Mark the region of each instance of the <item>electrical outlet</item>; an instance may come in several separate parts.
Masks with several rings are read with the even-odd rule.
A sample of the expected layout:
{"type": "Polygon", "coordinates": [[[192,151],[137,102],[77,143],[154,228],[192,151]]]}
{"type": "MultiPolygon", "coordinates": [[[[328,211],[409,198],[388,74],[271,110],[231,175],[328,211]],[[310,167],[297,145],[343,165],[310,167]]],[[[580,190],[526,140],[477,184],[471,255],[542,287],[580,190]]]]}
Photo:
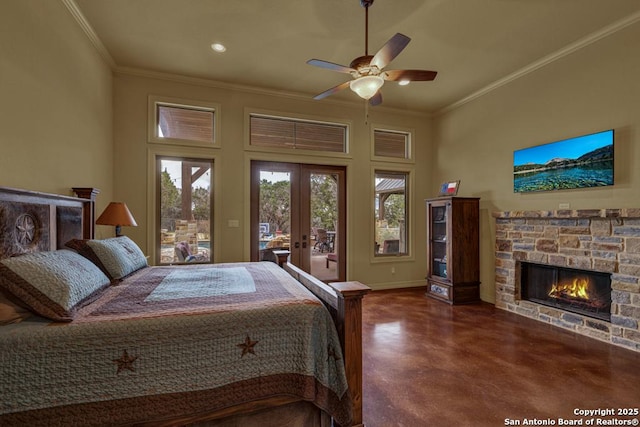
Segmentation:
{"type": "Polygon", "coordinates": [[[391,274],[395,274],[395,267],[391,267],[391,274]]]}
{"type": "Polygon", "coordinates": [[[239,220],[230,220],[232,219],[228,220],[228,227],[233,228],[238,228],[239,226],[239,220]]]}
{"type": "Polygon", "coordinates": [[[570,203],[560,203],[559,205],[559,209],[570,209],[570,203]]]}

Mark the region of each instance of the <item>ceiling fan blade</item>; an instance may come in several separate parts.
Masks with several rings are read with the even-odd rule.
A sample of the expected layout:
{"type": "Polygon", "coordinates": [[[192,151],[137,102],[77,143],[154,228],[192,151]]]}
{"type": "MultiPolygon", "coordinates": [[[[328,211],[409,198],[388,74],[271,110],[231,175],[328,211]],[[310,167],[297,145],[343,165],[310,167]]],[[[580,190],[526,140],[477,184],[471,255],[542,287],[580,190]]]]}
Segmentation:
{"type": "Polygon", "coordinates": [[[307,64],[327,69],[335,71],[345,73],[349,73],[357,71],[352,68],[338,64],[333,63],[326,61],[316,59],[312,59],[308,61],[307,60],[307,64]]]}
{"type": "Polygon", "coordinates": [[[435,79],[437,72],[433,71],[423,70],[390,70],[382,73],[382,77],[386,80],[391,81],[399,81],[403,80],[414,81],[431,81],[435,79]]]}
{"type": "Polygon", "coordinates": [[[329,96],[342,90],[348,87],[349,87],[350,81],[346,81],[346,82],[340,84],[325,91],[314,97],[315,100],[319,100],[329,96]]]}
{"type": "Polygon", "coordinates": [[[378,69],[382,69],[386,66],[407,46],[411,39],[401,33],[397,33],[377,52],[371,61],[371,65],[376,65],[378,69]]]}
{"type": "Polygon", "coordinates": [[[374,96],[369,99],[369,105],[374,106],[380,105],[382,102],[382,95],[380,90],[378,90],[378,91],[374,96]]]}

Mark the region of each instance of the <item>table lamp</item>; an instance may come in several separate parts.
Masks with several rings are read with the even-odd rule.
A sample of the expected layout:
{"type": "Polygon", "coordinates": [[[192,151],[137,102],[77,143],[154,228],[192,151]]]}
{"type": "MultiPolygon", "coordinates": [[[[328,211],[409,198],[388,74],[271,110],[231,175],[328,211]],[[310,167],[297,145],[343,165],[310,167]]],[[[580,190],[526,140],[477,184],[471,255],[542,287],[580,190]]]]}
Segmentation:
{"type": "Polygon", "coordinates": [[[111,225],[115,226],[115,231],[116,237],[122,236],[121,231],[121,226],[138,226],[134,218],[125,203],[121,202],[111,202],[97,219],[95,224],[104,225],[111,225]]]}

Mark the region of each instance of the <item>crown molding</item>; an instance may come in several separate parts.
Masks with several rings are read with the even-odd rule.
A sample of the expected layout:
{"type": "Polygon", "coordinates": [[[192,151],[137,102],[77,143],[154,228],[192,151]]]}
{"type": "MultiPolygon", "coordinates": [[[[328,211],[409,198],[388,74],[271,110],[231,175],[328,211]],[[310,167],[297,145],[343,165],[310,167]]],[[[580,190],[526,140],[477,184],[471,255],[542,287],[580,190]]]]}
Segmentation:
{"type": "Polygon", "coordinates": [[[100,55],[111,68],[112,70],[115,69],[116,65],[115,61],[97,35],[78,7],[74,0],[61,0],[61,1],[79,25],[83,31],[100,55]]]}
{"type": "MultiPolygon", "coordinates": [[[[115,61],[95,32],[93,28],[80,10],[74,0],[60,0],[74,18],[90,41],[114,73],[176,82],[241,92],[281,97],[318,103],[310,95],[280,90],[267,89],[254,86],[235,84],[208,79],[155,71],[128,67],[119,66],[115,61]]],[[[422,110],[413,110],[409,111],[405,109],[377,106],[375,111],[423,117],[430,117],[430,113],[422,110]]],[[[352,108],[359,105],[359,102],[332,100],[322,100],[323,103],[338,106],[352,108]]]]}
{"type": "MultiPolygon", "coordinates": [[[[169,81],[183,84],[187,84],[239,92],[292,99],[314,103],[322,102],[322,103],[346,108],[363,107],[363,103],[352,101],[345,101],[332,99],[319,101],[313,99],[311,95],[298,92],[290,92],[283,90],[270,89],[253,86],[217,81],[209,79],[137,68],[115,66],[114,73],[118,74],[169,81]]],[[[423,117],[430,117],[430,112],[419,110],[409,110],[390,107],[377,106],[375,107],[370,107],[369,112],[373,111],[423,117]]]]}
{"type": "MultiPolygon", "coordinates": [[[[375,111],[424,117],[437,117],[452,111],[493,91],[590,45],[640,21],[640,11],[639,11],[597,31],[502,78],[497,80],[459,100],[432,113],[425,110],[410,110],[380,106],[375,107],[375,111]]],[[[74,0],[60,0],[80,26],[93,45],[114,73],[159,79],[183,83],[263,95],[276,96],[299,100],[311,101],[311,95],[222,82],[207,79],[154,71],[118,66],[106,48],[80,10],[74,0]]],[[[352,107],[360,104],[355,102],[335,100],[323,100],[322,103],[345,107],[352,107]]]]}
{"type": "Polygon", "coordinates": [[[623,29],[640,21],[640,12],[636,12],[577,41],[522,68],[513,73],[506,76],[459,100],[433,113],[434,116],[439,116],[458,108],[497,89],[514,81],[573,53],[582,49],[623,29]]]}

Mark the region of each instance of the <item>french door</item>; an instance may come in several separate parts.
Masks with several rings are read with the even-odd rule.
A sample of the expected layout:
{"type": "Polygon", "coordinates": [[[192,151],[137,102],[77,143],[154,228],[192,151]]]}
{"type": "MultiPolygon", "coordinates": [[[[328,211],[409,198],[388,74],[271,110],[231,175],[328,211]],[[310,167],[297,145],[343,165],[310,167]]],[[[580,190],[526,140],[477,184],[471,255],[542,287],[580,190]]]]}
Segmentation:
{"type": "Polygon", "coordinates": [[[346,172],[345,167],[275,162],[253,161],[251,168],[251,261],[264,260],[271,250],[285,249],[290,251],[290,262],[323,281],[346,281],[346,172]]]}

